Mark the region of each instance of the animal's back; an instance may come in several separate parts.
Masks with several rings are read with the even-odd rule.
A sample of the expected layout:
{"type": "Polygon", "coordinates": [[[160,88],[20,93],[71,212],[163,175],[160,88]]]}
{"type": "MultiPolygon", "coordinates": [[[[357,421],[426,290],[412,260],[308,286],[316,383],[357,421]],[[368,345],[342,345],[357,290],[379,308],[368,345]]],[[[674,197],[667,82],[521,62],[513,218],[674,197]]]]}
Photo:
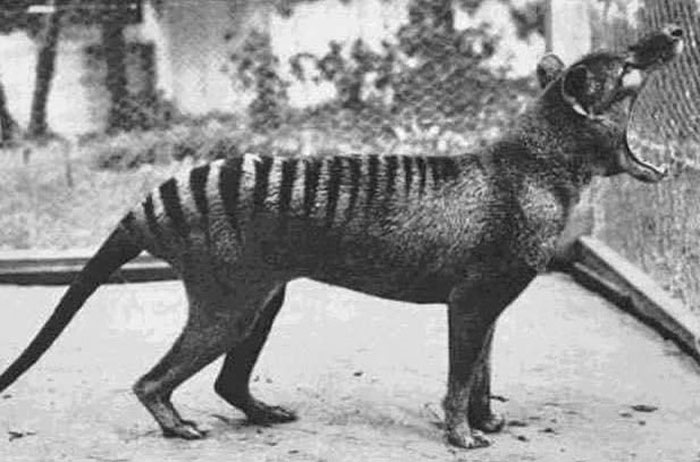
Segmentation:
{"type": "Polygon", "coordinates": [[[489,232],[488,221],[499,217],[489,209],[494,197],[487,173],[476,157],[470,162],[449,157],[394,156],[363,155],[316,158],[297,158],[245,155],[197,167],[165,182],[129,213],[123,223],[128,232],[139,239],[150,252],[166,260],[181,271],[194,260],[210,259],[217,269],[228,266],[272,273],[281,278],[308,277],[381,295],[401,296],[402,290],[384,290],[380,287],[420,285],[420,281],[437,278],[450,272],[456,277],[472,248],[489,232]]]}

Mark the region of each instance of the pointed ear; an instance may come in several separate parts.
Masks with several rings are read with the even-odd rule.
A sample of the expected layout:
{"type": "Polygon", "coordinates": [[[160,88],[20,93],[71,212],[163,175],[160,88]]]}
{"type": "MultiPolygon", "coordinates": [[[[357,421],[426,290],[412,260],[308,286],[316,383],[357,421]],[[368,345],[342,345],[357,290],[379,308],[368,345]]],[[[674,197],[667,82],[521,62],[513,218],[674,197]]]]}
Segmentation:
{"type": "Polygon", "coordinates": [[[581,64],[568,69],[563,76],[562,87],[562,94],[565,100],[571,104],[572,108],[578,113],[585,116],[590,116],[586,102],[588,100],[589,84],[589,80],[592,76],[590,72],[585,65],[581,64]]]}
{"type": "Polygon", "coordinates": [[[559,57],[552,53],[548,53],[539,60],[536,70],[537,78],[541,89],[545,88],[554,80],[561,75],[565,67],[565,65],[559,57]]]}

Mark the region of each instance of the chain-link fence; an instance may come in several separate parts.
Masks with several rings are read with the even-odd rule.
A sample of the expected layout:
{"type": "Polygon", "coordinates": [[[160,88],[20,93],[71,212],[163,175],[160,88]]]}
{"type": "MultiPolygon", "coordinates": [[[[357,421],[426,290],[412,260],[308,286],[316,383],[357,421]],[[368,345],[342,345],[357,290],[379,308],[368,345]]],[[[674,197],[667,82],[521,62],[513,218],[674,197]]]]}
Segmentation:
{"type": "Polygon", "coordinates": [[[330,153],[387,153],[454,154],[474,149],[496,135],[536,92],[533,78],[535,61],[544,50],[543,25],[544,2],[516,2],[448,0],[358,0],[354,1],[104,0],[22,0],[0,6],[0,80],[4,93],[4,109],[14,133],[3,143],[7,154],[2,191],[0,241],[4,247],[94,246],[129,204],[178,165],[245,152],[291,155],[326,155],[330,153]],[[512,71],[513,48],[531,52],[526,71],[512,71]],[[95,214],[90,209],[112,208],[113,213],[95,214]],[[43,87],[44,101],[37,100],[38,87],[43,87]],[[121,184],[138,184],[128,193],[121,184]],[[53,64],[42,61],[53,56],[53,64]]]}
{"type": "Polygon", "coordinates": [[[700,195],[695,185],[700,173],[700,53],[696,36],[700,31],[698,16],[698,3],[692,0],[648,0],[641,2],[621,1],[593,1],[592,25],[594,46],[623,47],[645,32],[674,22],[684,29],[687,47],[672,68],[656,75],[644,91],[637,104],[631,126],[631,146],[646,159],[658,163],[670,163],[672,178],[653,186],[640,184],[628,178],[616,178],[597,195],[604,212],[599,236],[652,274],[675,295],[681,298],[692,308],[700,306],[700,195]]]}
{"type": "MultiPolygon", "coordinates": [[[[452,154],[473,150],[494,137],[538,91],[533,78],[535,62],[544,51],[546,1],[458,0],[200,0],[20,0],[0,5],[0,119],[5,158],[0,193],[0,243],[4,248],[93,246],[99,242],[126,207],[180,165],[245,152],[308,156],[350,152],[452,154]],[[53,66],[41,62],[50,57],[53,42],[53,66]]],[[[652,161],[673,161],[674,178],[655,187],[620,178],[596,186],[594,197],[603,203],[598,235],[655,275],[694,307],[700,302],[698,234],[700,199],[692,183],[700,171],[698,154],[700,83],[698,76],[698,3],[693,0],[578,0],[590,6],[593,47],[623,47],[645,31],[673,21],[683,26],[689,47],[671,70],[656,76],[637,106],[632,127],[633,148],[652,161]]]]}

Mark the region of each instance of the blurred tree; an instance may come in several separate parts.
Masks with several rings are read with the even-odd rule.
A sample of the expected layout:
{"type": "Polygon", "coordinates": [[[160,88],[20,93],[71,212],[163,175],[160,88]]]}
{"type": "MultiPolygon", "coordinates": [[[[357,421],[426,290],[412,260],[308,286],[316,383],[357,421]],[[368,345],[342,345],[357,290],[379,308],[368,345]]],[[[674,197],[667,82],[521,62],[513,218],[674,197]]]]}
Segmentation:
{"type": "Polygon", "coordinates": [[[127,86],[126,63],[126,42],[124,36],[124,29],[127,24],[129,13],[128,3],[120,0],[103,0],[103,12],[101,24],[101,43],[106,65],[106,77],[105,82],[110,98],[110,105],[107,122],[107,132],[127,131],[134,128],[131,118],[132,111],[129,102],[129,95],[127,86]]]}
{"type": "MultiPolygon", "coordinates": [[[[354,41],[348,53],[343,53],[343,45],[334,41],[329,44],[329,52],[316,60],[316,66],[322,79],[334,83],[342,107],[361,110],[368,102],[364,95],[372,93],[366,88],[372,84],[378,89],[392,94],[392,110],[399,111],[408,107],[426,112],[454,114],[473,104],[479,94],[492,88],[487,82],[497,80],[492,72],[480,66],[483,61],[491,57],[495,51],[497,39],[485,26],[473,27],[457,31],[454,24],[454,6],[452,0],[411,0],[408,5],[408,23],[401,27],[394,38],[383,42],[381,50],[373,51],[361,40],[354,41]],[[477,92],[472,94],[460,90],[460,85],[464,88],[476,87],[477,92]],[[465,85],[465,81],[478,83],[465,85]]],[[[304,53],[292,58],[291,65],[296,76],[304,78],[303,71],[297,62],[300,58],[308,59],[308,54],[304,53]]],[[[469,2],[468,8],[475,9],[482,0],[469,2]]]]}
{"type": "Polygon", "coordinates": [[[281,79],[278,72],[279,60],[273,53],[269,34],[258,30],[253,30],[242,44],[230,57],[235,67],[235,75],[245,88],[253,89],[256,95],[248,109],[252,127],[257,130],[264,131],[277,128],[281,125],[282,111],[287,101],[287,89],[288,83],[281,79]]]}
{"type": "Polygon", "coordinates": [[[47,104],[49,92],[55,69],[55,60],[61,25],[69,0],[52,0],[47,3],[51,10],[44,16],[42,28],[37,38],[38,42],[38,53],[35,71],[35,83],[31,109],[28,136],[32,138],[43,138],[49,134],[47,119],[47,104]]]}
{"type": "Polygon", "coordinates": [[[13,140],[16,134],[17,124],[10,113],[7,104],[7,99],[5,89],[0,81],[0,146],[5,145],[13,140]]]}
{"type": "MultiPolygon", "coordinates": [[[[458,8],[472,15],[487,0],[409,0],[406,4],[408,20],[393,37],[383,41],[380,50],[371,49],[361,38],[348,43],[331,41],[326,55],[315,56],[303,51],[291,58],[289,63],[294,78],[304,81],[310,72],[316,75],[313,80],[330,82],[336,87],[336,106],[359,113],[370,107],[383,111],[388,108],[398,119],[411,120],[419,125],[428,126],[450,119],[464,121],[492,102],[513,96],[504,83],[506,68],[495,69],[481,65],[494,55],[499,39],[487,24],[456,30],[455,13],[458,8]]],[[[246,74],[250,77],[248,87],[255,81],[256,98],[251,107],[259,116],[268,110],[267,119],[276,120],[272,113],[279,112],[286,102],[286,83],[279,77],[278,64],[264,33],[250,38],[233,56],[239,76],[246,74]]],[[[493,0],[508,4],[513,21],[522,39],[533,33],[544,33],[544,0],[532,0],[514,5],[512,0],[493,0]]],[[[292,16],[297,5],[320,0],[270,0],[280,15],[292,16]]],[[[348,4],[360,0],[344,0],[348,4]]]]}
{"type": "Polygon", "coordinates": [[[42,23],[39,15],[29,13],[29,7],[37,2],[30,0],[3,0],[0,4],[0,34],[8,34],[16,30],[26,30],[30,32],[30,35],[36,35],[41,28],[42,23]]]}
{"type": "Polygon", "coordinates": [[[544,37],[545,33],[545,21],[547,6],[547,0],[529,0],[519,6],[510,5],[511,17],[517,30],[518,35],[520,39],[525,39],[534,32],[544,37]]]}
{"type": "MultiPolygon", "coordinates": [[[[27,10],[30,5],[30,0],[5,0],[0,6],[0,34],[8,34],[17,30],[27,30],[31,35],[35,35],[40,29],[41,24],[36,15],[30,15],[27,10]]],[[[7,95],[1,81],[0,84],[0,145],[4,145],[10,141],[16,136],[17,128],[17,123],[11,115],[7,103],[7,95]]]]}

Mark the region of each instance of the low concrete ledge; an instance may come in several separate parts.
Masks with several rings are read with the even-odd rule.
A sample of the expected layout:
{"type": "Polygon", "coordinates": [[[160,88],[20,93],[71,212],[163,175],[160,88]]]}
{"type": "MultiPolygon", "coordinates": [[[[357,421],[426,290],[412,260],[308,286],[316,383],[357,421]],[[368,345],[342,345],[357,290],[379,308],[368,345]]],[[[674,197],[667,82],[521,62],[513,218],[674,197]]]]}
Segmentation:
{"type": "MultiPolygon", "coordinates": [[[[560,261],[553,268],[570,273],[578,283],[600,294],[621,308],[655,329],[663,336],[672,340],[700,363],[700,317],[693,314],[678,301],[674,299],[650,277],[603,243],[590,237],[584,236],[574,241],[567,252],[568,262],[560,261]]],[[[0,252],[0,284],[39,285],[68,285],[78,273],[93,252],[84,249],[70,251],[42,252],[41,256],[29,251],[0,252]]],[[[142,254],[113,274],[108,283],[128,283],[169,280],[175,279],[176,275],[167,264],[147,254],[142,254]]]]}
{"type": "Polygon", "coordinates": [[[673,298],[648,275],[603,243],[593,238],[585,236],[575,241],[572,250],[572,261],[568,270],[577,282],[590,289],[599,293],[621,308],[653,328],[663,336],[673,341],[696,360],[700,363],[700,318],[692,313],[677,300],[673,298]]]}
{"type": "MultiPolygon", "coordinates": [[[[39,257],[36,252],[22,251],[0,252],[0,284],[37,285],[65,285],[70,283],[80,271],[93,252],[86,250],[72,250],[70,251],[60,251],[42,252],[39,257]]],[[[125,283],[159,281],[175,279],[176,275],[168,265],[147,254],[143,254],[125,265],[110,277],[108,283],[125,283]]]]}

